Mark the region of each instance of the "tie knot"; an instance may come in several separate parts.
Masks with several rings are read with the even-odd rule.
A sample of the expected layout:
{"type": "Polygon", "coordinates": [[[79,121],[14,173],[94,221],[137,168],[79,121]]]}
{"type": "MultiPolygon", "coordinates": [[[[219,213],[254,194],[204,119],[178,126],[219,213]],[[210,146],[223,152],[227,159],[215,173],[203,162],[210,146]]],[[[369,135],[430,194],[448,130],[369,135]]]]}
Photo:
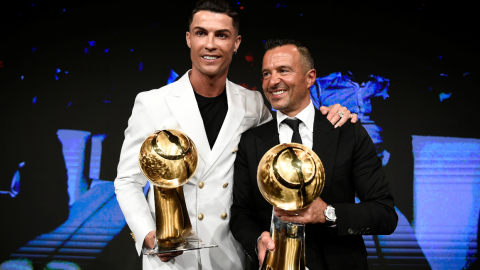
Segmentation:
{"type": "Polygon", "coordinates": [[[286,119],[281,122],[284,123],[288,125],[293,131],[291,142],[296,143],[302,144],[302,140],[301,136],[299,132],[299,124],[302,121],[296,118],[294,119],[286,119]]]}
{"type": "Polygon", "coordinates": [[[299,132],[299,125],[301,122],[302,121],[296,118],[294,119],[286,119],[282,121],[284,123],[290,127],[294,132],[299,132]]]}

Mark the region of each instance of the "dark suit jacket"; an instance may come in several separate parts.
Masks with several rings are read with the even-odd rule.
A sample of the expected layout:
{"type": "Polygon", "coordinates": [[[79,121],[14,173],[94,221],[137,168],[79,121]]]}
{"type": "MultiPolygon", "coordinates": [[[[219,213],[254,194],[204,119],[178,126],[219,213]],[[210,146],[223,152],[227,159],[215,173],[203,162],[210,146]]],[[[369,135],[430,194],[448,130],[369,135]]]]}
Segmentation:
{"type": "MultiPolygon", "coordinates": [[[[394,202],[379,159],[372,141],[367,132],[359,122],[353,124],[349,121],[337,129],[316,109],[314,123],[313,150],[319,157],[324,165],[326,177],[324,189],[320,197],[335,208],[337,217],[337,228],[330,228],[322,224],[308,224],[306,228],[306,253],[307,267],[311,270],[320,269],[367,269],[367,254],[362,234],[392,234],[396,227],[398,219],[394,206],[394,202]],[[355,195],[362,201],[355,205],[355,195]]],[[[263,197],[258,189],[256,175],[259,161],[268,150],[279,143],[276,119],[243,133],[239,146],[234,169],[233,204],[231,210],[230,228],[236,240],[240,242],[247,254],[258,268],[258,258],[255,252],[256,241],[262,232],[270,230],[272,207],[263,197]]]]}

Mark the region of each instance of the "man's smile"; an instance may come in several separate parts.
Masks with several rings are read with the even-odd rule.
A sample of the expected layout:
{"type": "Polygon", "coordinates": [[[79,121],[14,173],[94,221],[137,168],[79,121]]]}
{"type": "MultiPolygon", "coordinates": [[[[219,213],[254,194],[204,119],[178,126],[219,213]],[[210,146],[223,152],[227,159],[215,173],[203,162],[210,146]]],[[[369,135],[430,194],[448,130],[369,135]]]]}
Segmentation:
{"type": "Polygon", "coordinates": [[[286,92],[286,90],[276,90],[278,91],[274,91],[270,93],[275,96],[278,95],[282,94],[286,92]]]}
{"type": "Polygon", "coordinates": [[[205,55],[201,57],[204,59],[207,60],[215,60],[221,58],[218,56],[205,55]]]}

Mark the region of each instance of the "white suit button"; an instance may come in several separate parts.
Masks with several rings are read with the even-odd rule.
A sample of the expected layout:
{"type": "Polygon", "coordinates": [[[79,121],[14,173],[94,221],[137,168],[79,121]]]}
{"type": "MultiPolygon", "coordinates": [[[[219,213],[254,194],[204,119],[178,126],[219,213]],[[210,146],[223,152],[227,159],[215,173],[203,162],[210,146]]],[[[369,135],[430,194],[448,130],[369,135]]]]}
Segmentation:
{"type": "Polygon", "coordinates": [[[204,182],[200,182],[199,185],[198,185],[201,190],[204,186],[204,182]]]}
{"type": "Polygon", "coordinates": [[[230,184],[226,183],[224,185],[223,183],[223,188],[225,188],[230,184]]]}
{"type": "Polygon", "coordinates": [[[221,216],[221,217],[224,221],[227,217],[227,213],[222,213],[221,216]]]}
{"type": "Polygon", "coordinates": [[[203,220],[204,216],[201,212],[198,216],[199,221],[200,220],[203,220]]]}

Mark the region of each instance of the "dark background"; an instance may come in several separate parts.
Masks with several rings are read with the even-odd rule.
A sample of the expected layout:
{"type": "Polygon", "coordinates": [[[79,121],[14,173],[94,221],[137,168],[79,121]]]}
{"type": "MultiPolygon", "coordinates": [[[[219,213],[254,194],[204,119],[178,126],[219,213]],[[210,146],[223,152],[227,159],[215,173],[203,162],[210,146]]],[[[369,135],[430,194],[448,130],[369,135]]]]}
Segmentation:
{"type": "MultiPolygon", "coordinates": [[[[30,165],[22,177],[22,195],[13,199],[4,195],[0,197],[2,221],[1,229],[2,243],[0,262],[19,247],[39,234],[54,229],[68,217],[68,196],[66,192],[66,170],[56,133],[58,129],[86,130],[94,134],[109,134],[103,145],[100,179],[114,181],[123,135],[137,93],[166,85],[171,68],[181,76],[192,66],[185,40],[187,19],[196,1],[31,1],[0,3],[0,42],[1,136],[0,190],[8,190],[13,173],[22,161],[30,165]],[[96,41],[94,46],[89,45],[89,41],[96,41]]],[[[391,153],[390,161],[384,168],[392,188],[397,207],[411,223],[413,219],[413,158],[411,145],[412,135],[480,138],[476,110],[479,99],[479,66],[478,11],[474,5],[463,2],[436,3],[414,2],[410,3],[347,1],[268,1],[233,2],[240,15],[240,33],[243,38],[238,54],[234,55],[228,77],[233,82],[261,90],[261,64],[264,40],[271,38],[292,38],[300,40],[311,49],[319,78],[338,71],[351,71],[358,82],[365,81],[368,75],[373,74],[390,79],[389,98],[373,98],[371,119],[383,129],[384,148],[391,153]],[[440,101],[439,93],[452,93],[450,98],[440,101]]],[[[133,244],[117,239],[118,245],[125,245],[124,252],[133,255],[133,244]]],[[[120,262],[128,258],[110,250],[120,262]]],[[[105,250],[103,258],[108,261],[108,251],[113,242],[105,250]]]]}

